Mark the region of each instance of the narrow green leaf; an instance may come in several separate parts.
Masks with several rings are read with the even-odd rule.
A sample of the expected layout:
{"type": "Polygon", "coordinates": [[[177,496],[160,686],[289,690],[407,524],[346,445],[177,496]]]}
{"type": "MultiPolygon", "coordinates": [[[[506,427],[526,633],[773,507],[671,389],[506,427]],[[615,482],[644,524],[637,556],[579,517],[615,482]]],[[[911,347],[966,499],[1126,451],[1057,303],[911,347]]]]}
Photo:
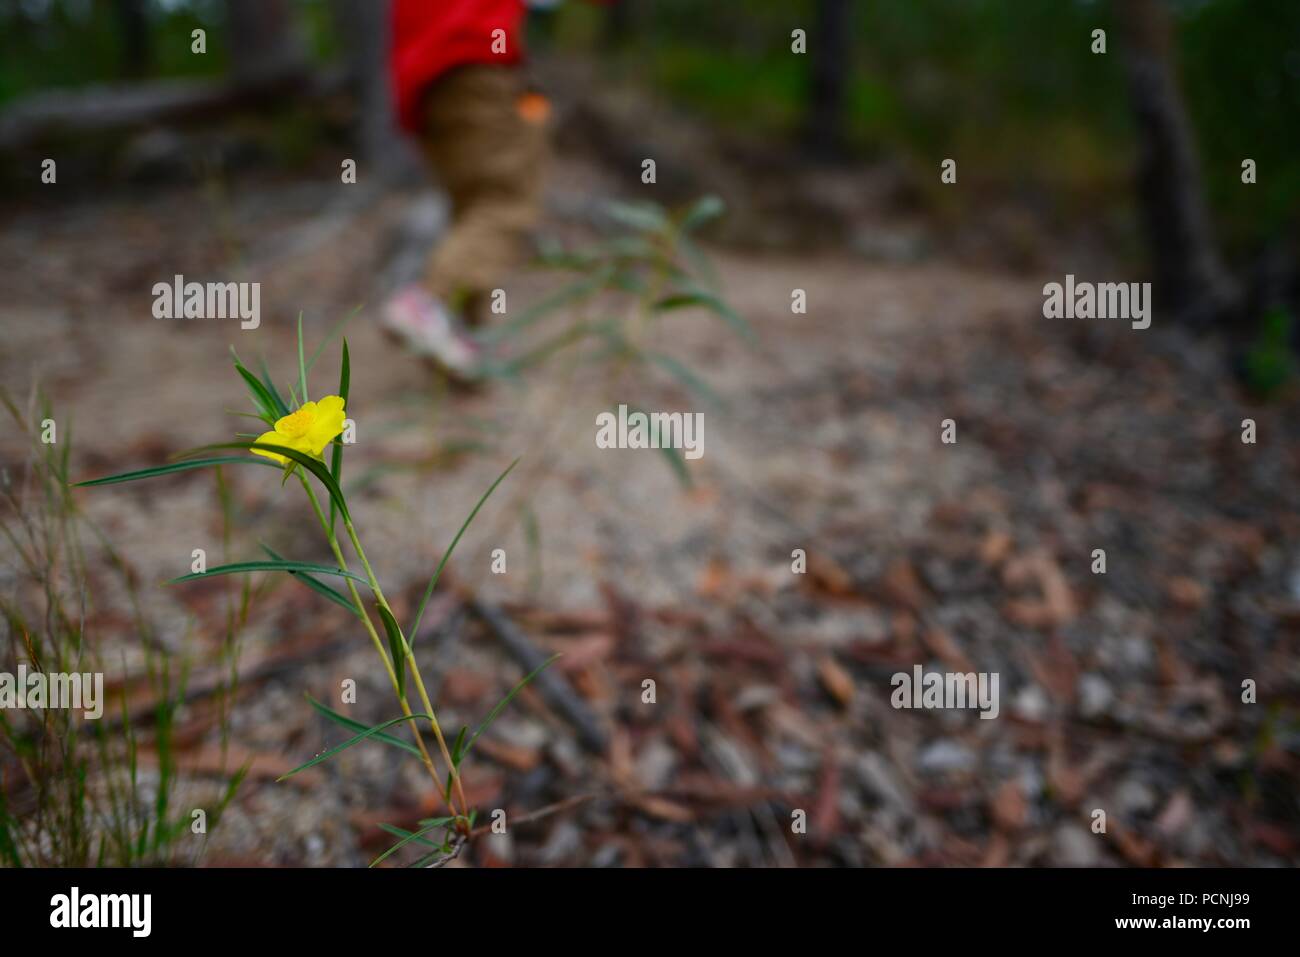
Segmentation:
{"type": "Polygon", "coordinates": [[[309,374],[316,362],[327,346],[349,321],[359,313],[364,306],[364,302],[358,304],[348,313],[338,320],[321,342],[308,360],[306,366],[309,374]]]}
{"type": "MultiPolygon", "coordinates": [[[[341,490],[321,460],[285,446],[241,440],[237,442],[214,444],[193,449],[180,453],[181,457],[222,449],[242,449],[249,450],[258,449],[274,452],[301,464],[320,480],[338,506],[339,514],[348,519],[350,514],[341,490]]],[[[266,459],[270,463],[275,465],[274,460],[266,459]]]]}
{"type": "Polygon", "coordinates": [[[704,381],[687,366],[675,358],[664,353],[652,352],[642,353],[648,360],[664,369],[685,386],[689,390],[698,394],[715,407],[721,407],[725,405],[720,396],[704,381]]]}
{"type": "Polygon", "coordinates": [[[384,823],[381,823],[377,826],[382,830],[397,837],[415,841],[430,847],[438,848],[440,845],[419,834],[411,832],[396,826],[384,823]]]}
{"type": "Polygon", "coordinates": [[[677,449],[663,445],[659,450],[672,470],[679,482],[684,488],[689,489],[693,487],[693,481],[682,457],[677,449]]]}
{"type": "Polygon", "coordinates": [[[304,404],[308,401],[307,379],[302,328],[302,311],[298,313],[297,330],[297,346],[299,378],[302,400],[304,404]]]}
{"type": "Polygon", "coordinates": [[[434,819],[439,823],[433,823],[423,827],[417,832],[401,832],[406,835],[368,865],[373,867],[382,862],[402,847],[413,841],[420,840],[424,843],[432,844],[433,843],[423,839],[424,835],[438,828],[443,827],[453,819],[448,818],[444,819],[434,819]]]}
{"type": "Polygon", "coordinates": [[[288,415],[290,410],[274,384],[274,380],[264,357],[260,359],[261,380],[277,410],[277,418],[288,415]]]}
{"type": "Polygon", "coordinates": [[[725,205],[721,198],[713,194],[699,198],[687,211],[681,221],[680,228],[685,234],[696,230],[705,223],[720,216],[725,210],[725,205]]]}
{"type": "Polygon", "coordinates": [[[594,326],[579,320],[554,336],[546,340],[522,355],[502,363],[502,375],[512,376],[546,359],[565,348],[581,341],[595,331],[594,326]]]}
{"type": "Polygon", "coordinates": [[[247,775],[252,765],[252,758],[249,758],[229,779],[215,807],[209,823],[215,826],[234,797],[239,787],[247,775]]]}
{"type": "Polygon", "coordinates": [[[747,341],[753,341],[755,337],[751,326],[724,301],[716,295],[702,290],[689,289],[665,297],[656,302],[653,307],[656,312],[661,312],[694,307],[704,308],[718,316],[738,334],[747,341]]]}
{"type": "Polygon", "coordinates": [[[350,382],[350,357],[348,345],[345,337],[342,344],[340,375],[339,396],[346,402],[349,396],[350,382]]]}
{"type": "Polygon", "coordinates": [[[403,698],[405,694],[407,664],[406,659],[406,642],[396,621],[391,612],[384,604],[380,603],[377,607],[387,635],[393,666],[396,674],[398,697],[403,698]]]}
{"type": "Polygon", "coordinates": [[[687,262],[694,269],[696,281],[702,281],[706,288],[716,289],[719,283],[716,269],[702,249],[688,235],[681,235],[678,240],[677,248],[687,262]]]}
{"type": "MultiPolygon", "coordinates": [[[[318,711],[331,720],[353,731],[366,731],[366,726],[362,723],[333,710],[307,694],[307,701],[318,711]]],[[[417,747],[395,736],[383,732],[373,735],[375,739],[406,751],[417,757],[422,757],[421,753],[417,747]]]]}
{"type": "MultiPolygon", "coordinates": [[[[678,449],[667,446],[662,446],[657,449],[664,458],[682,487],[689,489],[693,487],[693,483],[683,457],[678,449]]],[[[628,405],[629,414],[636,413],[646,416],[648,422],[648,414],[635,406],[628,405]]]]}
{"type": "Polygon", "coordinates": [[[181,583],[214,576],[261,571],[308,572],[349,578],[364,583],[366,579],[343,569],[312,563],[278,560],[255,560],[228,564],[214,567],[200,573],[192,573],[167,581],[168,584],[181,583]]]}
{"type": "Polygon", "coordinates": [[[487,499],[520,461],[517,457],[491,485],[478,502],[458,531],[435,570],[421,600],[412,626],[409,631],[413,639],[417,636],[420,622],[430,597],[443,569],[460,539],[487,499]]]}
{"type": "Polygon", "coordinates": [[[529,566],[529,589],[535,592],[541,589],[543,577],[543,556],[540,525],[535,512],[530,505],[525,505],[522,518],[523,522],[525,541],[528,550],[529,566]]]}
{"type": "Polygon", "coordinates": [[[254,405],[257,409],[259,414],[269,425],[273,425],[277,415],[277,408],[265,385],[246,368],[239,359],[232,346],[231,354],[236,369],[247,385],[254,405]]]}
{"type": "MultiPolygon", "coordinates": [[[[345,415],[350,385],[350,359],[346,337],[343,341],[340,372],[339,396],[345,401],[345,415]]],[[[341,437],[336,437],[333,441],[330,472],[336,484],[341,486],[341,473],[343,453],[343,443],[341,437]]],[[[330,528],[333,529],[336,515],[336,505],[331,497],[330,508],[330,528]]]]}
{"type": "MultiPolygon", "coordinates": [[[[662,256],[662,250],[658,244],[642,236],[619,236],[600,245],[599,249],[605,255],[626,264],[643,264],[660,260],[662,256]]],[[[669,227],[665,224],[663,228],[665,232],[669,227]]]]}
{"type": "Polygon", "coordinates": [[[492,710],[487,717],[479,726],[466,744],[461,755],[462,760],[468,753],[476,741],[514,697],[530,682],[562,655],[558,653],[548,659],[536,668],[515,685],[512,689],[492,710]]]}
{"type": "Polygon", "coordinates": [[[698,243],[687,235],[681,235],[677,240],[677,251],[690,267],[694,269],[694,275],[695,281],[702,282],[706,289],[718,289],[718,272],[698,243]]]}
{"type": "Polygon", "coordinates": [[[445,857],[450,853],[452,849],[449,842],[444,844],[441,848],[423,855],[406,866],[408,869],[421,869],[430,866],[440,859],[445,857]]]}
{"type": "Polygon", "coordinates": [[[589,275],[585,275],[573,281],[539,302],[526,308],[522,313],[510,321],[497,324],[477,332],[476,337],[480,343],[487,344],[499,342],[517,335],[549,314],[563,307],[585,299],[604,287],[614,274],[614,268],[604,265],[589,275]]]}
{"type": "Polygon", "coordinates": [[[451,750],[452,764],[458,767],[463,756],[462,749],[468,730],[468,726],[462,725],[451,750]]]}
{"type": "Polygon", "coordinates": [[[655,233],[665,231],[670,224],[663,210],[655,204],[646,202],[633,203],[618,201],[606,203],[605,210],[608,216],[615,221],[638,231],[655,233]]]}
{"type": "Polygon", "coordinates": [[[165,465],[74,483],[73,487],[85,487],[120,483],[162,475],[226,464],[255,464],[278,468],[278,464],[269,459],[255,459],[239,456],[220,456],[172,463],[165,465]]]}
{"type": "Polygon", "coordinates": [[[265,388],[250,372],[241,366],[237,366],[237,370],[247,383],[250,391],[250,395],[261,419],[269,425],[273,426],[276,416],[269,394],[266,393],[265,388]]]}
{"type": "Polygon", "coordinates": [[[431,716],[424,713],[415,713],[395,718],[374,726],[342,743],[323,752],[304,764],[279,777],[276,781],[282,781],[300,772],[323,762],[360,742],[402,722],[419,719],[431,720],[431,716]]]}
{"type": "MultiPolygon", "coordinates": [[[[345,608],[356,617],[361,617],[357,610],[347,596],[311,575],[304,572],[289,571],[290,575],[326,598],[345,608]]],[[[263,549],[274,561],[286,561],[282,556],[266,545],[262,544],[263,549]]]]}

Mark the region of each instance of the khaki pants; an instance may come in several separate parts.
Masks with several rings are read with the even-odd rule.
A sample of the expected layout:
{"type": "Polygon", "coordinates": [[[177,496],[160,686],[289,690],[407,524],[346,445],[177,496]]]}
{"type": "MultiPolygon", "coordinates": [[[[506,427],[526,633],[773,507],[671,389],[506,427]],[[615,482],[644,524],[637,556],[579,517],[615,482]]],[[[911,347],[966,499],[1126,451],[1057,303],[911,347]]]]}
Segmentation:
{"type": "Polygon", "coordinates": [[[484,318],[489,293],[522,258],[528,234],[539,217],[542,174],[546,150],[543,124],[523,119],[517,105],[523,91],[519,71],[509,67],[469,64],[449,71],[430,87],[423,106],[425,121],[422,138],[424,149],[451,198],[452,219],[448,233],[430,257],[427,278],[430,289],[474,323],[484,318]]]}

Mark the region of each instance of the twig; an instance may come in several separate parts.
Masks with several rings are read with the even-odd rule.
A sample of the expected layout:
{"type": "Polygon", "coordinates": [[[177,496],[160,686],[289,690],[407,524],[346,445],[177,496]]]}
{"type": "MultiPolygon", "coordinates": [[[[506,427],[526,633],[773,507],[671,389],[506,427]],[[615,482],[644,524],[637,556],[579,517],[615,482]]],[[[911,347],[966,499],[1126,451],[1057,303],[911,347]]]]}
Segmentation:
{"type": "MultiPolygon", "coordinates": [[[[552,670],[545,670],[538,674],[533,683],[547,704],[574,727],[580,744],[592,754],[603,754],[607,747],[607,735],[590,709],[562,677],[552,670]]],[[[531,672],[543,664],[547,658],[518,626],[502,611],[474,598],[468,598],[466,606],[489,627],[525,672],[531,672]]]]}
{"type": "MultiPolygon", "coordinates": [[[[581,804],[598,797],[597,793],[592,792],[587,794],[575,795],[521,816],[513,818],[514,825],[531,823],[581,804]]],[[[484,824],[473,830],[470,836],[476,837],[491,830],[491,824],[484,824]]]]}
{"type": "Polygon", "coordinates": [[[454,840],[451,852],[437,859],[429,860],[430,855],[419,859],[410,866],[414,867],[431,868],[440,867],[457,859],[468,839],[463,835],[458,835],[454,840]]]}

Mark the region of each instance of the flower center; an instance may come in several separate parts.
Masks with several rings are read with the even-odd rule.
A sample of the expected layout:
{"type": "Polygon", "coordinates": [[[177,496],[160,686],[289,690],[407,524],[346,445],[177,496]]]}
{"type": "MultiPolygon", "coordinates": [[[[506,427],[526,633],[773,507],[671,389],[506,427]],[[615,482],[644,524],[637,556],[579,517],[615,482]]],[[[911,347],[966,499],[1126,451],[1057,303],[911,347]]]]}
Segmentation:
{"type": "Polygon", "coordinates": [[[306,434],[310,427],[314,417],[311,410],[302,407],[285,418],[276,430],[291,438],[297,438],[306,434]]]}

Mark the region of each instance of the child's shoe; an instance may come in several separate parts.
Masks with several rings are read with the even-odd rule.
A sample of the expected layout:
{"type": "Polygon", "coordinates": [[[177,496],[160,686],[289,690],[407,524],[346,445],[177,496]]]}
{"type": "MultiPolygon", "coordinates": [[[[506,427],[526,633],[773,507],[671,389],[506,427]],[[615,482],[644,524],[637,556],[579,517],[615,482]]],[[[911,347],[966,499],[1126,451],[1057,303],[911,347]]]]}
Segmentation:
{"type": "Polygon", "coordinates": [[[384,306],[382,320],[384,330],[401,341],[415,353],[432,361],[453,378],[467,383],[479,380],[483,374],[483,358],[481,348],[446,305],[421,285],[411,284],[397,291],[384,306]]]}

